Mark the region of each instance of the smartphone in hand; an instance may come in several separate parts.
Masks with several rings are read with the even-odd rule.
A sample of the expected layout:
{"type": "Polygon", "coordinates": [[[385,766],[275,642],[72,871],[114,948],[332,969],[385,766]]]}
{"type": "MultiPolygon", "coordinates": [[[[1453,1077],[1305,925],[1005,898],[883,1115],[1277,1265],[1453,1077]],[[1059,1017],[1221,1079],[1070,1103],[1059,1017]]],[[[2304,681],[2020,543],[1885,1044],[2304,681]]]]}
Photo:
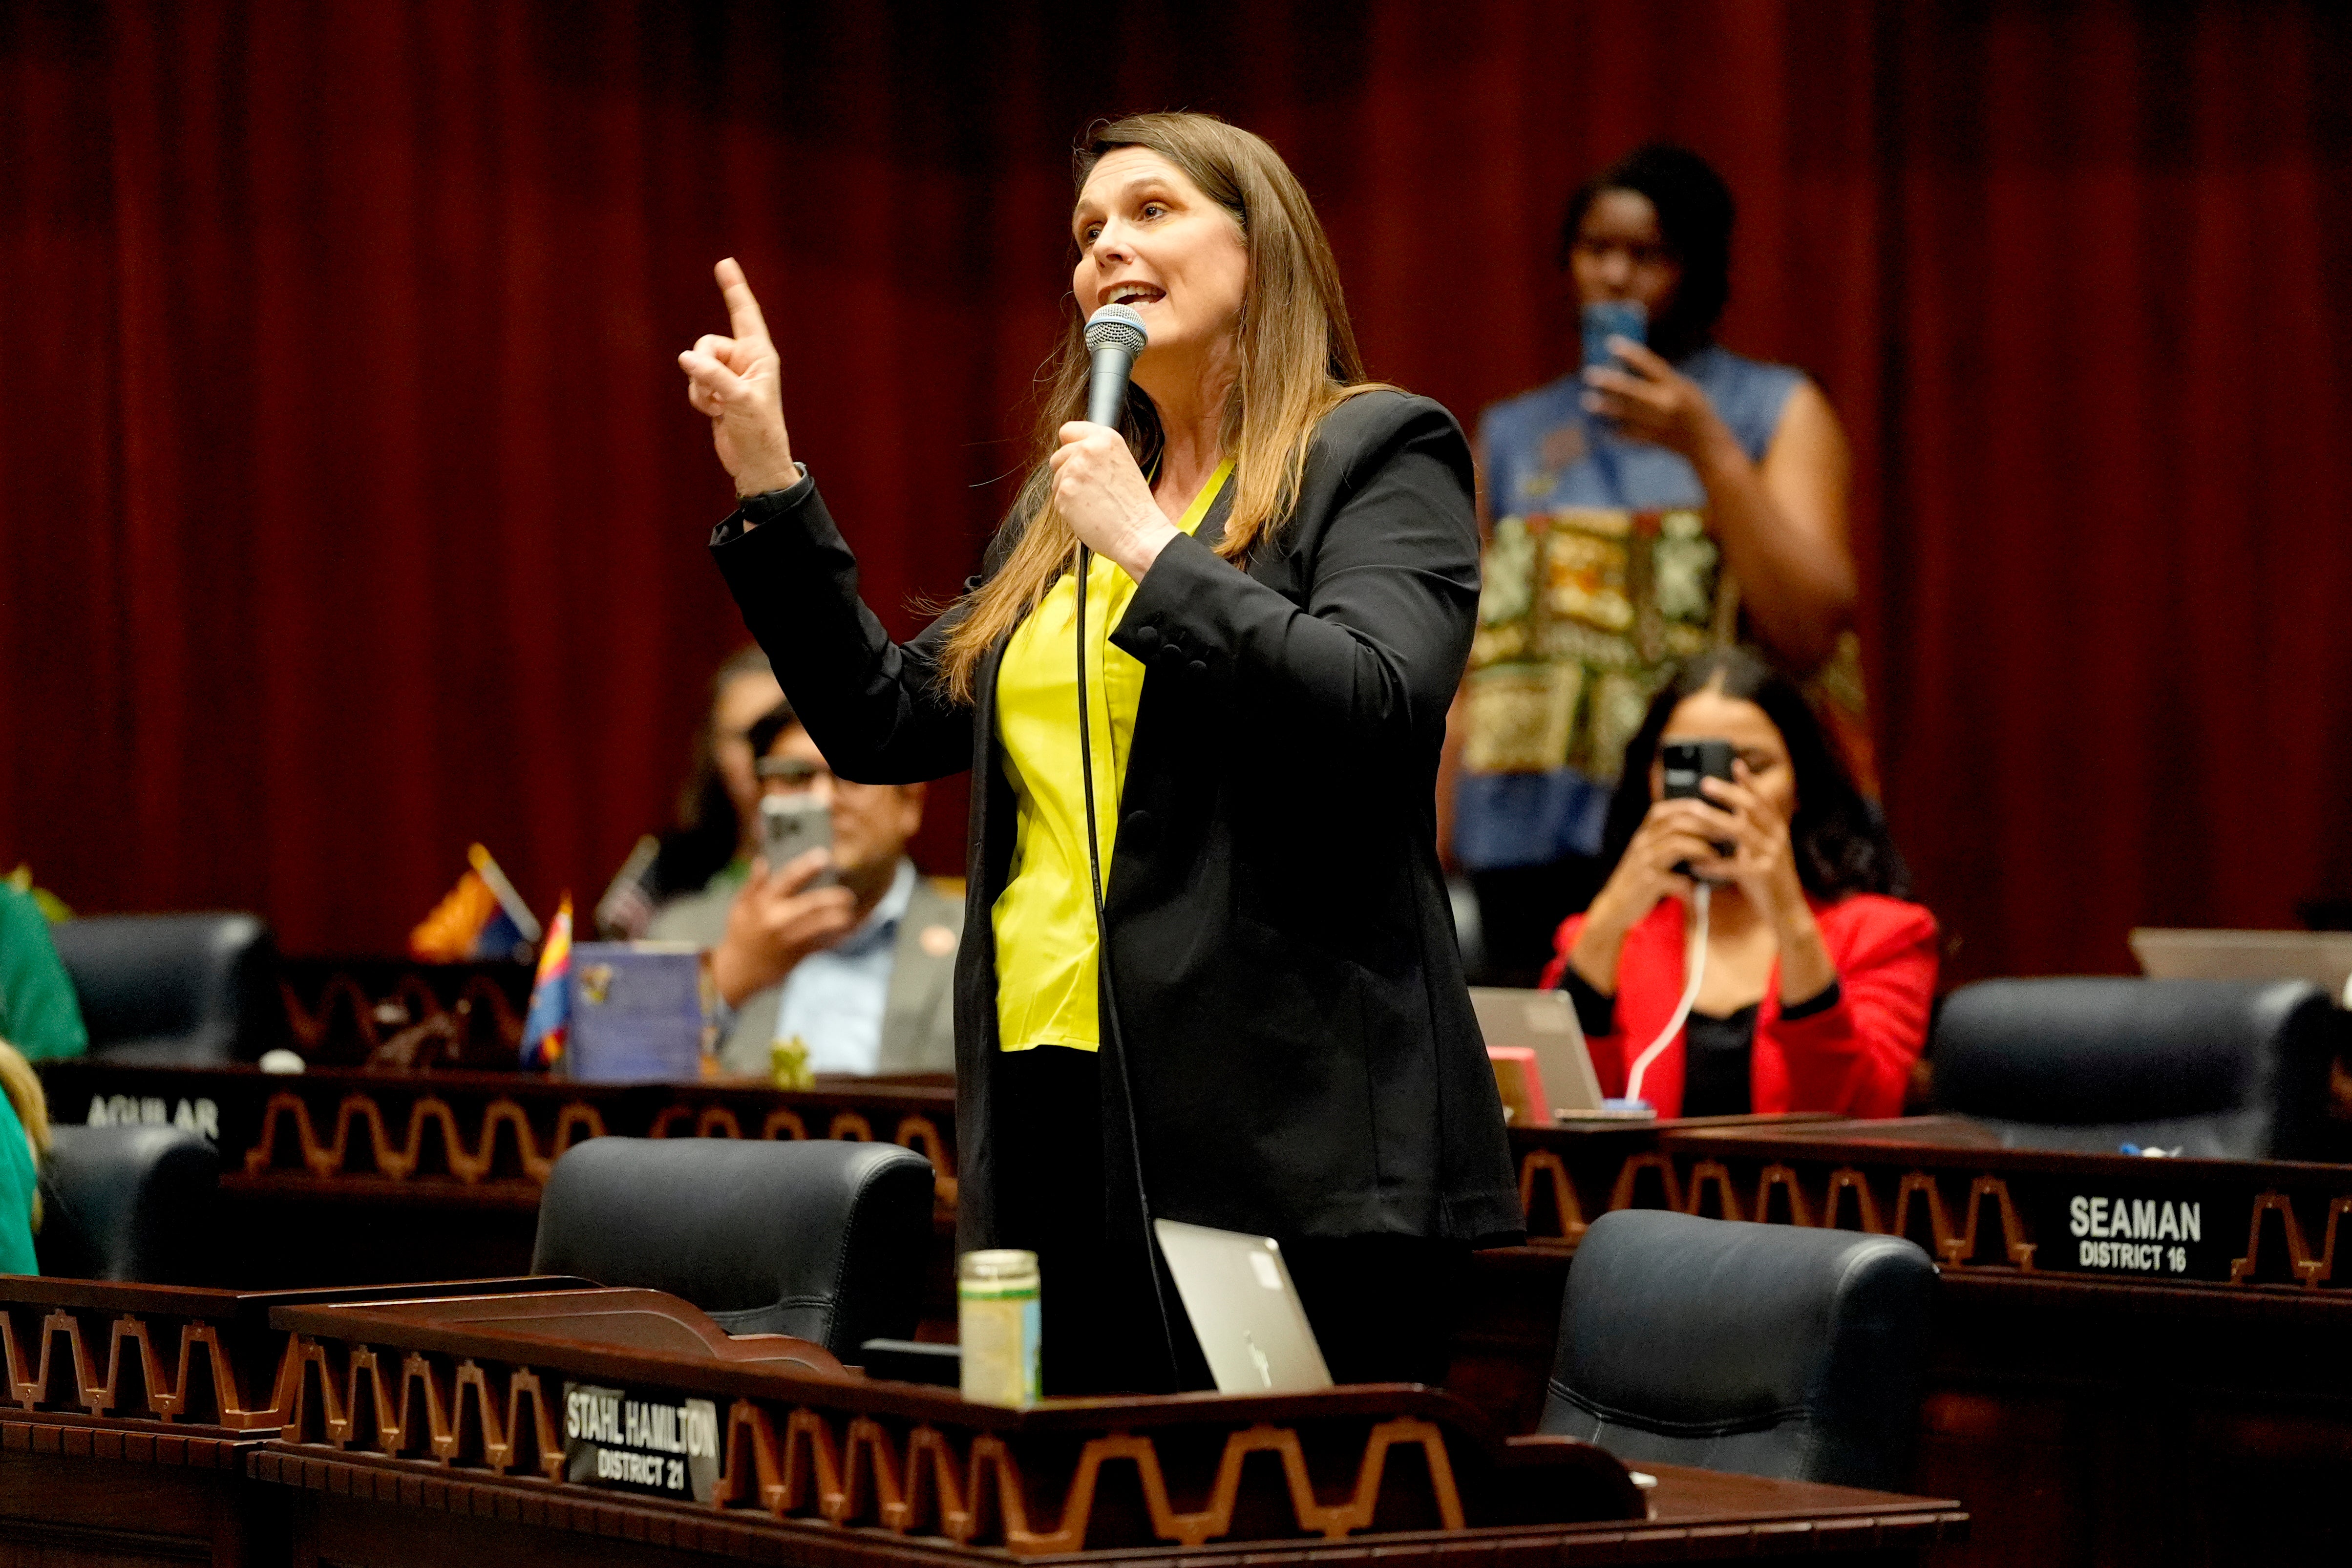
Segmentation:
{"type": "MultiPolygon", "coordinates": [[[[832,849],[833,831],[829,806],[812,797],[769,795],[760,800],[762,852],[772,876],[813,848],[832,849]]],[[[835,870],[829,867],[808,885],[811,889],[828,886],[837,879],[835,870]]]]}
{"type": "Polygon", "coordinates": [[[1620,337],[1646,343],[1647,309],[1638,302],[1630,300],[1601,300],[1584,306],[1581,312],[1582,368],[1623,369],[1621,360],[1607,347],[1610,337],[1620,337]]]}
{"type": "Polygon", "coordinates": [[[1731,742],[1722,740],[1668,742],[1661,747],[1664,797],[1706,799],[1700,782],[1707,776],[1733,783],[1736,749],[1731,742]]]}
{"type": "MultiPolygon", "coordinates": [[[[1701,780],[1710,777],[1734,783],[1735,746],[1727,740],[1709,740],[1664,743],[1660,749],[1663,798],[1695,798],[1720,812],[1727,809],[1704,795],[1701,780]]],[[[1736,846],[1728,841],[1712,841],[1717,855],[1731,855],[1736,846]]],[[[1673,868],[1678,875],[1694,875],[1689,862],[1681,862],[1673,868]]]]}

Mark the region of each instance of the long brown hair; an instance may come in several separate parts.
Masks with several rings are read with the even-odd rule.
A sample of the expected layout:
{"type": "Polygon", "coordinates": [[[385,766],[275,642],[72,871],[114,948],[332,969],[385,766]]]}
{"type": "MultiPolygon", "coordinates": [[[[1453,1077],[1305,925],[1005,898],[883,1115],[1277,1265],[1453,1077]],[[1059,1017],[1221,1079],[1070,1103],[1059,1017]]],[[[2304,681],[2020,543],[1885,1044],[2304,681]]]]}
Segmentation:
{"type": "MultiPolygon", "coordinates": [[[[1247,279],[1237,333],[1239,369],[1224,414],[1220,445],[1234,460],[1231,509],[1215,549],[1237,563],[1278,528],[1295,504],[1314,429],[1325,415],[1367,384],[1329,246],[1303,188],[1266,141],[1209,114],[1152,113],[1129,117],[1096,129],[1077,151],[1073,174],[1079,190],[1101,158],[1118,148],[1141,147],[1164,157],[1233,218],[1246,245],[1247,279]]],[[[987,651],[1035,607],[1057,578],[1075,565],[1076,539],[1052,506],[1049,461],[1063,425],[1083,417],[1091,363],[1083,339],[1084,314],[1073,299],[1066,334],[1046,376],[1034,441],[1035,461],[1003,526],[1015,539],[1000,569],[957,605],[961,616],[946,640],[940,677],[957,701],[971,701],[978,665],[987,651]]],[[[1131,441],[1151,446],[1159,434],[1149,398],[1132,390],[1125,426],[1131,441]]]]}
{"type": "MultiPolygon", "coordinates": [[[[51,1143],[50,1125],[42,1084],[27,1060],[5,1040],[0,1040],[0,1091],[9,1101],[30,1142],[37,1166],[47,1155],[51,1143]]],[[[31,1229],[38,1232],[42,1222],[42,1201],[37,1185],[30,1210],[31,1229]]]]}

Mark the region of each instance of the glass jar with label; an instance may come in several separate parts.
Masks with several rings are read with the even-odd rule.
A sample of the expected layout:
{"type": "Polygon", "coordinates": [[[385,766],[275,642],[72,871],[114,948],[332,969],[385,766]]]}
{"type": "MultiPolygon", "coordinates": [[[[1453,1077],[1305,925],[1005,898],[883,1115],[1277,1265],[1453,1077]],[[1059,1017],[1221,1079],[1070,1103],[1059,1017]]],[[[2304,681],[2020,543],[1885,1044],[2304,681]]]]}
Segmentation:
{"type": "Polygon", "coordinates": [[[962,1397],[972,1402],[1015,1407],[1032,1405],[1040,1397],[1040,1270],[1035,1252],[1008,1248],[979,1250],[965,1254],[959,1261],[959,1317],[962,1397]]]}

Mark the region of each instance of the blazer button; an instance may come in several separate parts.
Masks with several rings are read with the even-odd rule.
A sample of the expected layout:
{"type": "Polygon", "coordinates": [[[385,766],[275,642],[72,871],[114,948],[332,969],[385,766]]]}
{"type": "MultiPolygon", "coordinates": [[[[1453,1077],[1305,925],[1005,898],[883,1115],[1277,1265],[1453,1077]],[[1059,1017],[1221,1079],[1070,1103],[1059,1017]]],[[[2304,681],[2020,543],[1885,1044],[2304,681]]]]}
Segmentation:
{"type": "Polygon", "coordinates": [[[1189,669],[1194,676],[1205,676],[1208,671],[1208,665],[1202,659],[1192,659],[1189,665],[1189,669]]]}
{"type": "Polygon", "coordinates": [[[1148,625],[1136,630],[1131,639],[1138,648],[1143,652],[1148,653],[1158,647],[1161,640],[1160,635],[1157,629],[1148,625]]]}
{"type": "Polygon", "coordinates": [[[1156,839],[1158,824],[1152,814],[1145,810],[1138,810],[1130,813],[1124,818],[1118,838],[1124,846],[1137,849],[1148,849],[1156,839]]]}
{"type": "Polygon", "coordinates": [[[1163,664],[1173,666],[1182,660],[1183,654],[1180,646],[1171,641],[1163,644],[1159,650],[1158,658],[1163,664]]]}

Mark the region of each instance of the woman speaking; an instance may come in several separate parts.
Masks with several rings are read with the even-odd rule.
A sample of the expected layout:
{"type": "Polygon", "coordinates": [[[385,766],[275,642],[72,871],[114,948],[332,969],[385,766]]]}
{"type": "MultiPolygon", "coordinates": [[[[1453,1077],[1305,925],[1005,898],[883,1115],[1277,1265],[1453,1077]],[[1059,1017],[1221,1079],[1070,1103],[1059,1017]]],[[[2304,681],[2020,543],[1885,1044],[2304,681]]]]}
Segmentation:
{"type": "Polygon", "coordinates": [[[1365,383],[1327,241],[1299,184],[1265,141],[1205,115],[1152,113],[1106,126],[1081,150],[1071,223],[1073,310],[1041,422],[1034,464],[971,591],[910,643],[894,644],[857,595],[856,562],[790,443],[778,390],[778,354],[740,268],[719,264],[732,336],[705,336],[679,360],[740,499],[711,550],[792,701],[838,775],[879,784],[972,771],[967,921],[957,980],[961,1247],[1026,1247],[1041,1254],[1047,1391],[1155,1390],[1201,1381],[1197,1352],[1157,1274],[1144,1214],[1278,1237],[1335,1378],[1439,1380],[1447,1281],[1465,1247],[1515,1238],[1522,1226],[1498,1100],[1470,1007],[1434,848],[1433,785],[1447,708],[1472,641],[1479,583],[1470,451],[1438,404],[1365,383]],[[1082,319],[1109,302],[1131,306],[1148,329],[1119,430],[1082,421],[1089,368],[1082,319]],[[1077,625],[1080,547],[1092,552],[1077,625]]]}

